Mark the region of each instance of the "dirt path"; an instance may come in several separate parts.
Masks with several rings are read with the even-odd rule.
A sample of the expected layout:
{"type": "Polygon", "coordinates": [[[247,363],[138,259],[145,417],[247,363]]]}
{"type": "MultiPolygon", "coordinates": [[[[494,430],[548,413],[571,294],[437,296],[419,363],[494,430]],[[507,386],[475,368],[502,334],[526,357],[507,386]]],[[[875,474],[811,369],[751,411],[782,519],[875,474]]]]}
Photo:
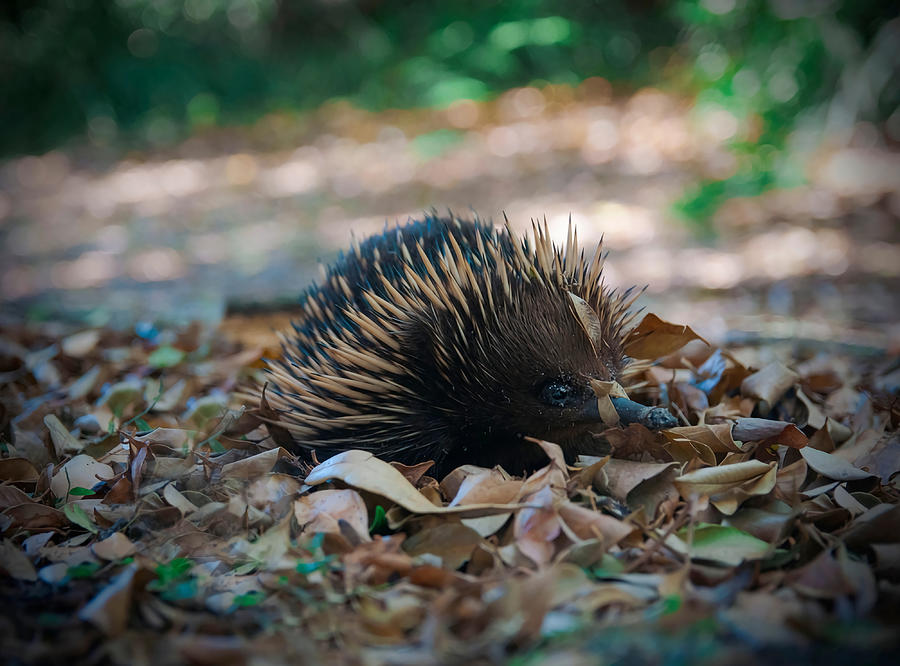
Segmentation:
{"type": "Polygon", "coordinates": [[[875,146],[862,129],[849,146],[815,154],[807,187],[727,204],[715,218],[717,241],[702,245],[671,213],[671,203],[700,175],[726,175],[735,165],[724,143],[735,129],[729,117],[703,115],[685,103],[651,90],[612,100],[604,89],[515,89],[491,104],[460,103],[445,111],[396,111],[375,115],[338,105],[298,119],[270,116],[254,127],[196,137],[163,154],[103,158],[99,148],[15,159],[0,166],[0,284],[5,317],[73,318],[96,324],[128,325],[141,320],[218,320],[228,304],[289,303],[318,272],[316,260],[331,258],[355,234],[363,236],[432,207],[502,219],[504,211],[516,228],[527,228],[530,218],[546,215],[552,233],[563,237],[570,213],[583,241],[597,241],[602,233],[611,252],[607,278],[615,285],[649,284],[642,304],[660,315],[689,324],[717,342],[732,336],[829,340],[878,348],[900,348],[900,194],[900,155],[875,146]]]}

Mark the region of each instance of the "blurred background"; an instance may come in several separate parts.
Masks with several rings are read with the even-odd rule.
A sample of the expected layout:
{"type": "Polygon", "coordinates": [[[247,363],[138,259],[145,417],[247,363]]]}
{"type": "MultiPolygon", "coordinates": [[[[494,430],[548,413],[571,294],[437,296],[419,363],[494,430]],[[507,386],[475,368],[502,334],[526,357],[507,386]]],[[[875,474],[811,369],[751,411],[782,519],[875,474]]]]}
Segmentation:
{"type": "Polygon", "coordinates": [[[510,221],[521,230],[543,216],[562,239],[570,214],[587,243],[604,236],[611,253],[607,278],[614,285],[649,284],[642,306],[718,341],[797,338],[837,342],[867,350],[900,348],[900,2],[879,0],[660,0],[585,2],[526,0],[432,3],[392,0],[5,0],[0,7],[0,296],[5,320],[68,320],[90,325],[130,326],[142,322],[217,321],[226,310],[289,304],[348,240],[434,209],[510,221]]]}

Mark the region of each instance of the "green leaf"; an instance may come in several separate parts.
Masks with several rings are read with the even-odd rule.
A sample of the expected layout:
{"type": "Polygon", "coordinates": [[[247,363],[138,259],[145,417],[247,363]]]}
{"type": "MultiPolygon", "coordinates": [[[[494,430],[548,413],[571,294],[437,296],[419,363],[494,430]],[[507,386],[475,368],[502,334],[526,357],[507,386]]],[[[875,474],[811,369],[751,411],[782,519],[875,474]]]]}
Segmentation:
{"type": "Polygon", "coordinates": [[[135,423],[139,431],[148,431],[153,429],[143,418],[136,418],[135,423]]]}
{"type": "Polygon", "coordinates": [[[320,560],[308,562],[297,562],[296,571],[301,574],[307,575],[316,571],[327,569],[336,556],[332,555],[329,555],[320,560]]]}
{"type": "Polygon", "coordinates": [[[148,358],[148,362],[152,367],[159,368],[168,368],[176,366],[184,360],[185,356],[185,352],[169,345],[165,345],[158,348],[151,353],[148,358]]]}
{"type": "Polygon", "coordinates": [[[233,603],[235,607],[249,607],[257,605],[262,602],[265,598],[261,591],[257,590],[251,590],[246,593],[238,595],[234,598],[233,603]]]}
{"type": "Polygon", "coordinates": [[[66,504],[64,508],[64,514],[69,521],[95,534],[99,531],[97,527],[92,521],[85,511],[79,506],[75,504],[66,504]]]}
{"type": "Polygon", "coordinates": [[[93,495],[94,491],[90,489],[82,487],[74,487],[68,491],[70,495],[79,496],[86,496],[93,495]]]}
{"type": "Polygon", "coordinates": [[[746,560],[760,560],[769,555],[772,549],[770,544],[734,527],[702,523],[693,527],[693,535],[691,543],[690,527],[685,527],[667,540],[666,544],[681,553],[690,553],[691,558],[711,561],[730,566],[735,566],[746,560]]]}
{"type": "Polygon", "coordinates": [[[157,580],[151,582],[151,585],[158,585],[157,589],[188,577],[190,572],[194,565],[193,559],[185,558],[176,558],[165,564],[158,565],[156,569],[157,580]]]}
{"type": "Polygon", "coordinates": [[[83,563],[69,567],[67,570],[67,576],[71,579],[85,579],[93,577],[94,575],[101,567],[100,563],[94,562],[83,562],[83,563]]]}
{"type": "Polygon", "coordinates": [[[383,529],[386,527],[386,512],[382,505],[376,505],[372,522],[369,528],[369,533],[374,533],[383,529]]]}
{"type": "Polygon", "coordinates": [[[188,580],[180,581],[171,585],[166,589],[161,592],[160,596],[167,601],[177,601],[194,598],[198,592],[196,579],[190,579],[188,580]]]}

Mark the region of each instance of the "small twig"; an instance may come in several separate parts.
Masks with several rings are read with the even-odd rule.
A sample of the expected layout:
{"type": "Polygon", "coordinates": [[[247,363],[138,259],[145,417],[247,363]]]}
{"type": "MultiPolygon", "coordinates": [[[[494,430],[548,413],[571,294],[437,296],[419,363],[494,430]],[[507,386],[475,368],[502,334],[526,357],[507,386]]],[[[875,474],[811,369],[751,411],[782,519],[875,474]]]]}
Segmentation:
{"type": "Polygon", "coordinates": [[[645,549],[639,558],[624,568],[624,573],[630,573],[636,570],[646,562],[663,546],[665,541],[677,530],[681,528],[687,521],[689,517],[689,512],[686,507],[678,518],[674,519],[663,535],[660,537],[652,533],[648,533],[653,542],[649,548],[645,549]]]}

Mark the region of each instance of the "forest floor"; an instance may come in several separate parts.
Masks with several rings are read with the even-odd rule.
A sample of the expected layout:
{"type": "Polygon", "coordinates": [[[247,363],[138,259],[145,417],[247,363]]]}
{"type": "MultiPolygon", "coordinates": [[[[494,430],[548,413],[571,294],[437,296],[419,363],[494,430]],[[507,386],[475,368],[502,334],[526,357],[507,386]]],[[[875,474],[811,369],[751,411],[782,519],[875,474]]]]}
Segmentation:
{"type": "Polygon", "coordinates": [[[671,215],[671,205],[698,176],[726,174],[734,166],[724,144],[733,130],[726,117],[699,117],[688,105],[652,90],[621,98],[589,87],[578,91],[521,89],[486,105],[459,104],[441,112],[396,111],[375,115],[335,105],[297,121],[273,115],[252,128],[203,134],[167,151],[124,155],[82,147],[0,165],[1,314],[0,321],[0,607],[0,651],[5,663],[40,664],[531,663],[894,663],[900,622],[900,407],[900,195],[900,155],[876,146],[864,125],[847,141],[811,154],[807,186],[726,203],[703,239],[671,215]],[[548,464],[525,478],[468,466],[433,479],[427,466],[406,467],[352,452],[319,464],[291,454],[233,389],[262,376],[263,357],[278,354],[273,329],[287,324],[299,292],[348,241],[433,208],[508,220],[520,232],[545,215],[552,235],[564,240],[570,214],[586,246],[605,238],[609,283],[649,285],[639,304],[651,313],[627,340],[628,355],[651,363],[631,397],[668,406],[682,424],[657,434],[636,425],[604,431],[614,455],[566,465],[554,443],[539,442],[548,464]]]}

